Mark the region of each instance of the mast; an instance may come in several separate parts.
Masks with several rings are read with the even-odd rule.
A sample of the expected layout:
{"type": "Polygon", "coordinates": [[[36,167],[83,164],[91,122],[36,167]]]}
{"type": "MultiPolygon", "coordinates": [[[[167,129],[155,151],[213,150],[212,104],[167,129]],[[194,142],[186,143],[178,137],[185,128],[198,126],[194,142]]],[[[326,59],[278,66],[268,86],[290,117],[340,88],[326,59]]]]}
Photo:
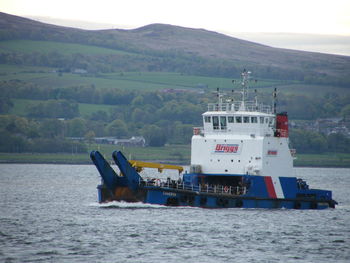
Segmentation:
{"type": "Polygon", "coordinates": [[[277,88],[275,88],[273,94],[273,114],[276,114],[277,110],[276,111],[277,105],[277,88]]]}
{"type": "Polygon", "coordinates": [[[217,103],[215,108],[218,112],[218,110],[222,110],[223,106],[223,102],[224,96],[227,94],[223,93],[220,93],[220,89],[218,87],[216,91],[214,94],[216,94],[218,102],[217,100],[217,103]]]}
{"type": "Polygon", "coordinates": [[[242,100],[240,108],[240,111],[245,111],[246,109],[246,105],[245,107],[248,92],[249,84],[249,80],[251,72],[250,71],[246,71],[246,69],[245,68],[241,74],[242,78],[241,86],[242,84],[242,100]]]}

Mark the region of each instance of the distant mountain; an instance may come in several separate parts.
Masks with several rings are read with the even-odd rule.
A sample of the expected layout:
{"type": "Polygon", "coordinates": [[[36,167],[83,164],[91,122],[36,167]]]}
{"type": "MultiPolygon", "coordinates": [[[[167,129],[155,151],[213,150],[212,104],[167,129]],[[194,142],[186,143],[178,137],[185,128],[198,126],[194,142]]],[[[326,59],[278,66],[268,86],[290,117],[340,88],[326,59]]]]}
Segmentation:
{"type": "Polygon", "coordinates": [[[246,40],[251,41],[268,45],[274,47],[291,49],[307,51],[341,55],[350,56],[350,36],[342,35],[329,35],[313,34],[291,33],[266,33],[242,32],[236,33],[230,35],[246,40]]]}
{"type": "MultiPolygon", "coordinates": [[[[219,31],[226,35],[241,39],[266,45],[273,47],[306,51],[341,55],[350,56],[350,35],[340,35],[301,33],[277,32],[241,32],[219,31]]],[[[135,27],[129,25],[118,25],[110,23],[104,23],[81,20],[56,18],[48,16],[25,16],[28,18],[45,23],[88,30],[117,29],[115,28],[131,29],[135,27]]]]}
{"type": "MultiPolygon", "coordinates": [[[[24,18],[3,13],[0,13],[0,40],[6,40],[23,39],[72,43],[103,47],[126,52],[115,58],[124,61],[125,69],[120,65],[116,66],[112,58],[104,59],[103,63],[107,63],[114,70],[126,70],[172,71],[195,74],[217,76],[236,76],[244,67],[254,71],[256,77],[278,79],[299,80],[311,83],[335,84],[345,86],[350,86],[350,57],[346,56],[317,53],[275,48],[239,39],[203,29],[195,29],[163,24],[153,24],[130,30],[113,29],[107,30],[84,30],[47,24],[24,18]]],[[[89,59],[91,64],[94,58],[89,59]]],[[[102,63],[100,58],[97,63],[102,63]]]]}
{"type": "Polygon", "coordinates": [[[154,24],[132,30],[106,30],[105,32],[117,35],[125,41],[132,43],[140,48],[147,48],[152,50],[173,51],[180,51],[209,59],[219,59],[234,62],[261,65],[269,67],[278,67],[282,69],[297,69],[303,65],[308,69],[316,70],[325,73],[331,73],[332,69],[327,66],[329,63],[344,64],[350,69],[350,57],[333,55],[274,48],[268,46],[231,37],[214,32],[201,29],[194,29],[161,24],[154,24]]]}

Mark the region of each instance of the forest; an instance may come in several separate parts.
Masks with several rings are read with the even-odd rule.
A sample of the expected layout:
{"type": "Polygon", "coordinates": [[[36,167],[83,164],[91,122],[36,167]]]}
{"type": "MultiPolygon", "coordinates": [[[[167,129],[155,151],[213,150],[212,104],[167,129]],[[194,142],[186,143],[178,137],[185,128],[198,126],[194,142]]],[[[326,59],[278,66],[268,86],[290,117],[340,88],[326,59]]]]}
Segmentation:
{"type": "MultiPolygon", "coordinates": [[[[216,97],[211,93],[201,93],[197,91],[177,92],[151,91],[131,91],[116,89],[99,89],[93,86],[77,86],[51,89],[36,87],[28,83],[11,81],[9,82],[0,82],[0,87],[2,91],[1,100],[0,130],[1,136],[0,151],[7,152],[73,152],[86,152],[86,148],[83,144],[67,139],[73,137],[83,138],[87,142],[91,142],[94,137],[112,136],[119,138],[129,138],[133,136],[144,136],[149,146],[163,146],[167,144],[189,144],[192,134],[192,127],[202,125],[201,115],[206,109],[207,103],[215,101],[216,97]],[[110,105],[109,110],[99,110],[86,115],[79,112],[79,103],[100,104],[110,105]],[[28,100],[25,110],[25,114],[18,116],[9,114],[17,98],[28,100]]],[[[340,96],[336,93],[328,93],[321,97],[313,97],[281,94],[278,98],[278,110],[288,112],[291,120],[312,120],[323,117],[333,117],[350,118],[349,96],[340,96]]],[[[295,148],[301,153],[344,152],[350,152],[350,139],[341,134],[334,134],[328,135],[301,129],[292,129],[290,133],[291,147],[295,148]]],[[[272,99],[269,93],[261,93],[261,100],[268,102],[272,99]]]]}

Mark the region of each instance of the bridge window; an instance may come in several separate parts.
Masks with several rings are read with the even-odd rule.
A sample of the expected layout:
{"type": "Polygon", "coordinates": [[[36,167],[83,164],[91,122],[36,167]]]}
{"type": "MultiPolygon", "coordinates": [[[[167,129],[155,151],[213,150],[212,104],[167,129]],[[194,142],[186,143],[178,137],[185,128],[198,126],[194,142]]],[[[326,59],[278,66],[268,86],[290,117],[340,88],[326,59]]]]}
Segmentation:
{"type": "Polygon", "coordinates": [[[234,117],[233,116],[229,116],[228,119],[228,123],[234,123],[234,117]]]}
{"type": "Polygon", "coordinates": [[[212,117],[213,123],[213,129],[215,130],[219,129],[219,117],[218,116],[214,116],[212,117]]]}
{"type": "Polygon", "coordinates": [[[204,117],[205,123],[210,123],[211,121],[211,117],[210,116],[206,116],[204,117]]]}
{"type": "Polygon", "coordinates": [[[251,117],[251,123],[257,123],[258,121],[257,117],[251,117]]]}
{"type": "Polygon", "coordinates": [[[236,123],[242,123],[242,117],[240,116],[236,116],[236,123]]]}
{"type": "Polygon", "coordinates": [[[260,123],[262,123],[263,125],[264,121],[264,117],[260,117],[260,123]]]}
{"type": "Polygon", "coordinates": [[[221,129],[224,130],[228,127],[227,126],[226,116],[220,116],[220,121],[221,129]]]}
{"type": "Polygon", "coordinates": [[[247,116],[244,116],[243,119],[244,124],[245,123],[249,123],[249,119],[251,119],[247,116]]]}

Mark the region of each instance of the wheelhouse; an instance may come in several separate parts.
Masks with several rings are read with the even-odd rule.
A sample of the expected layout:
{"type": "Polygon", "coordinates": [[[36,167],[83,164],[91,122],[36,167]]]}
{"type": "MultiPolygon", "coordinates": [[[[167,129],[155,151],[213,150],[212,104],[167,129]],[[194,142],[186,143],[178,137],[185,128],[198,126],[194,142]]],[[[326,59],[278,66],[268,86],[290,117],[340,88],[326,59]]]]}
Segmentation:
{"type": "Polygon", "coordinates": [[[264,113],[256,112],[238,111],[236,112],[207,112],[203,114],[203,125],[204,133],[209,134],[211,133],[224,132],[235,134],[245,133],[249,132],[258,135],[264,135],[268,134],[272,135],[275,124],[275,115],[264,113]]]}

